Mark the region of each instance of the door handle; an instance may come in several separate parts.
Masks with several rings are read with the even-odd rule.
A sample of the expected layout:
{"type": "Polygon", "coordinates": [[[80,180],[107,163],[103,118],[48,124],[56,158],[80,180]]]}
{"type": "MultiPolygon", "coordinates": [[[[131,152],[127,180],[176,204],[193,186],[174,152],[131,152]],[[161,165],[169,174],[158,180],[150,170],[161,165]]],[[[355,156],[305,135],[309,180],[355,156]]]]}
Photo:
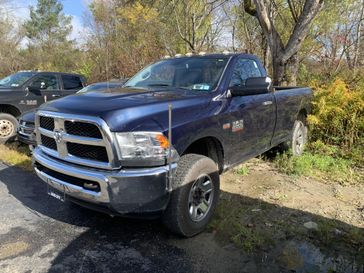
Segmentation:
{"type": "Polygon", "coordinates": [[[60,95],[53,94],[52,97],[57,98],[62,96],[60,95]]]}
{"type": "Polygon", "coordinates": [[[262,103],[262,105],[266,106],[269,105],[270,105],[274,102],[270,101],[266,101],[262,103]]]}

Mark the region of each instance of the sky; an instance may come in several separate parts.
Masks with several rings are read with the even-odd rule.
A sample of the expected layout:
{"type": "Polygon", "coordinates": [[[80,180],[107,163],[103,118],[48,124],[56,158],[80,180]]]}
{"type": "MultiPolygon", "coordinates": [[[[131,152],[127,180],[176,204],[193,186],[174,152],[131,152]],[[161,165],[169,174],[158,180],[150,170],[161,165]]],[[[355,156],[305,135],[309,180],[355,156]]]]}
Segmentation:
{"type": "MultiPolygon", "coordinates": [[[[87,9],[88,3],[91,1],[87,0],[61,0],[62,5],[63,3],[64,11],[65,15],[68,15],[72,17],[72,22],[73,30],[70,36],[71,39],[81,39],[81,35],[84,30],[83,21],[83,17],[87,9]]],[[[29,6],[36,6],[37,0],[8,0],[4,6],[0,8],[5,8],[7,12],[11,14],[14,19],[20,24],[25,20],[29,18],[29,6]]]]}

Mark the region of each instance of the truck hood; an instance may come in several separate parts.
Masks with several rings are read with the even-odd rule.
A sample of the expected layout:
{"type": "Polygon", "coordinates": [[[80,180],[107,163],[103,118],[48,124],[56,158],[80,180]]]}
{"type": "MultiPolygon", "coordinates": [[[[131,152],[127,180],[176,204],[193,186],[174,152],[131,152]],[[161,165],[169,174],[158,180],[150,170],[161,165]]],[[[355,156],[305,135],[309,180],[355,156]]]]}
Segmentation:
{"type": "Polygon", "coordinates": [[[174,117],[182,116],[184,119],[188,118],[192,115],[197,118],[196,114],[201,113],[202,108],[206,107],[210,100],[211,94],[205,92],[188,90],[175,88],[171,89],[163,88],[150,90],[135,88],[118,88],[73,95],[44,104],[39,108],[42,110],[56,112],[101,117],[109,126],[111,131],[120,132],[134,130],[151,130],[156,129],[161,130],[165,130],[168,123],[168,105],[171,104],[174,117]]]}

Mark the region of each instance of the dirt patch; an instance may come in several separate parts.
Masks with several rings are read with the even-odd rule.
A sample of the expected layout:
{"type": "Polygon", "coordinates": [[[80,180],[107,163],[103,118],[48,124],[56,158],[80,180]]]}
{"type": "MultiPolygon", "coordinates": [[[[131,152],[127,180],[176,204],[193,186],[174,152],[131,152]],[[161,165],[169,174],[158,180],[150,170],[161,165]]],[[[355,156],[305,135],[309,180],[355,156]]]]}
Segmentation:
{"type": "Polygon", "coordinates": [[[270,204],[282,206],[306,212],[313,213],[328,218],[341,221],[359,228],[364,228],[364,184],[342,186],[344,185],[324,183],[311,178],[303,177],[292,177],[280,173],[270,163],[255,159],[248,162],[246,165],[250,172],[245,175],[240,175],[234,170],[228,172],[222,176],[221,188],[225,192],[253,198],[257,198],[270,204]]]}
{"type": "Polygon", "coordinates": [[[221,187],[222,191],[219,207],[210,227],[222,244],[232,242],[242,250],[266,260],[270,260],[281,267],[296,272],[362,272],[364,268],[364,189],[362,184],[344,186],[332,183],[324,183],[311,178],[286,176],[277,171],[271,163],[255,159],[245,164],[244,172],[239,171],[241,166],[222,175],[221,187]]]}
{"type": "Polygon", "coordinates": [[[22,241],[19,241],[15,242],[11,242],[0,246],[0,260],[5,259],[19,255],[24,252],[26,252],[29,248],[29,244],[26,242],[22,241]]]}

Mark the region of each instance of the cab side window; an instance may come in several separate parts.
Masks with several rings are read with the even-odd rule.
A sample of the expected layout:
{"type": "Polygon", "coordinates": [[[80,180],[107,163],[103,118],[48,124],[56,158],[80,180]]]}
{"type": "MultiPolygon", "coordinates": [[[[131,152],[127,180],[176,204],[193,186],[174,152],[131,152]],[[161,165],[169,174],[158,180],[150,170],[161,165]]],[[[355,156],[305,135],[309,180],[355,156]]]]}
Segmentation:
{"type": "Polygon", "coordinates": [[[66,75],[62,75],[62,78],[64,90],[68,90],[79,89],[83,88],[82,80],[78,76],[66,75]]]}
{"type": "Polygon", "coordinates": [[[59,82],[56,76],[54,75],[40,75],[35,78],[31,84],[30,87],[41,90],[58,90],[60,89],[59,82]]]}
{"type": "Polygon", "coordinates": [[[241,58],[236,63],[234,68],[232,77],[230,81],[229,87],[236,86],[244,86],[246,81],[246,79],[253,77],[262,77],[262,74],[259,68],[257,63],[254,60],[241,58]]]}

